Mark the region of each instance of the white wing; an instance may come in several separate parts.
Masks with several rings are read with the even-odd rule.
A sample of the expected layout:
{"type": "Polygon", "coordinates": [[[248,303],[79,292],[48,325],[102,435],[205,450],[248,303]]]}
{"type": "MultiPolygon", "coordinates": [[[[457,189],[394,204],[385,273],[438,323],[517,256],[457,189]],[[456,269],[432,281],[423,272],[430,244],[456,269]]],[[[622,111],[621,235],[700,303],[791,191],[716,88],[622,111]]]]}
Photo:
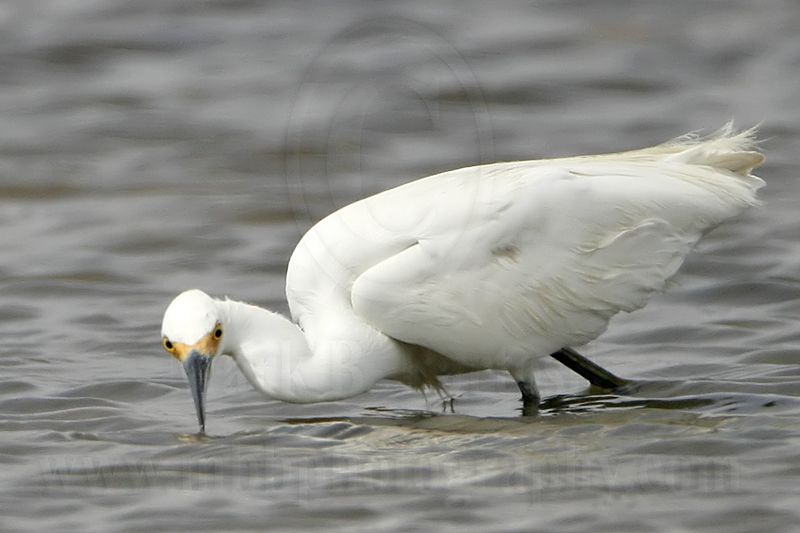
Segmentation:
{"type": "Polygon", "coordinates": [[[325,218],[306,234],[292,255],[287,275],[287,296],[293,317],[305,330],[309,339],[332,337],[345,316],[356,329],[362,321],[398,340],[427,347],[461,363],[478,368],[516,368],[536,356],[544,356],[564,346],[582,345],[603,332],[614,313],[637,309],[674,274],[704,232],[756,202],[755,192],[764,182],[749,174],[764,158],[751,150],[751,131],[736,135],[726,131],[710,140],[684,139],[675,143],[627,153],[553,160],[505,163],[462,169],[419,180],[352,204],[325,218]]]}
{"type": "MultiPolygon", "coordinates": [[[[753,198],[751,193],[742,198],[728,188],[717,190],[707,185],[738,181],[728,174],[716,178],[712,169],[682,165],[667,167],[642,164],[595,163],[564,168],[541,167],[527,170],[523,186],[503,188],[492,182],[492,201],[476,210],[470,224],[439,228],[438,234],[420,234],[414,244],[375,265],[357,278],[350,293],[354,310],[369,323],[394,338],[426,347],[475,367],[509,368],[534,355],[544,356],[562,347],[584,344],[603,332],[614,313],[641,308],[654,291],[661,291],[703,233],[744,208],[753,198]]],[[[509,180],[502,171],[489,181],[509,180]]]]}

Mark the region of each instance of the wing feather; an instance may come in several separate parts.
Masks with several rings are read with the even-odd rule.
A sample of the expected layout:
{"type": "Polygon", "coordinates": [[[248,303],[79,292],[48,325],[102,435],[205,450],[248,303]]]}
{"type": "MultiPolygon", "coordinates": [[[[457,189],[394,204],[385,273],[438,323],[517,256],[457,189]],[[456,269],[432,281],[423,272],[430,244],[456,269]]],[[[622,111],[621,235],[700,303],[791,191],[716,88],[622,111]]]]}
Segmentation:
{"type": "MultiPolygon", "coordinates": [[[[455,217],[451,224],[440,216],[416,235],[416,243],[370,267],[355,279],[350,295],[354,311],[379,330],[404,342],[421,345],[469,366],[489,368],[511,368],[533,356],[544,356],[562,347],[584,344],[603,332],[614,313],[638,309],[674,275],[694,245],[706,231],[755,202],[754,192],[732,175],[722,175],[712,168],[681,163],[572,161],[564,165],[505,168],[507,172],[484,172],[480,178],[483,194],[470,196],[470,219],[455,217]]],[[[456,194],[447,200],[451,203],[462,201],[456,194]]]]}

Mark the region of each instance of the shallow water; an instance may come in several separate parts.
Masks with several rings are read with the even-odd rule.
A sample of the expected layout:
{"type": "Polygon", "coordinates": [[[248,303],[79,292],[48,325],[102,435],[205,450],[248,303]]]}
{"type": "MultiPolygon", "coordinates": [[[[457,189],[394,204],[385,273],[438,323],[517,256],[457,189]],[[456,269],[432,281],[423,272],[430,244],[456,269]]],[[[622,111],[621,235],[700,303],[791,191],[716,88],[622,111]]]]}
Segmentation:
{"type": "Polygon", "coordinates": [[[309,2],[202,1],[41,0],[0,5],[0,332],[4,341],[0,349],[0,529],[109,531],[301,529],[393,531],[795,531],[800,518],[800,374],[797,323],[800,312],[800,263],[797,148],[800,137],[800,6],[794,2],[599,1],[468,3],[309,2]],[[286,311],[282,294],[285,266],[298,237],[318,218],[358,198],[423,175],[480,162],[616,150],[656,143],[689,130],[716,128],[733,116],[744,126],[762,121],[768,161],[762,170],[765,204],[708,235],[667,292],[641,311],[615,319],[609,332],[583,351],[606,367],[643,383],[625,396],[592,393],[580,379],[551,361],[538,374],[546,401],[538,416],[521,416],[516,387],[506,375],[485,372],[446,380],[456,398],[454,414],[391,381],[349,401],[300,406],[266,400],[253,391],[228,359],[217,362],[209,392],[208,437],[198,439],[193,408],[181,368],[159,348],[160,315],[174,293],[192,286],[286,311]]]}

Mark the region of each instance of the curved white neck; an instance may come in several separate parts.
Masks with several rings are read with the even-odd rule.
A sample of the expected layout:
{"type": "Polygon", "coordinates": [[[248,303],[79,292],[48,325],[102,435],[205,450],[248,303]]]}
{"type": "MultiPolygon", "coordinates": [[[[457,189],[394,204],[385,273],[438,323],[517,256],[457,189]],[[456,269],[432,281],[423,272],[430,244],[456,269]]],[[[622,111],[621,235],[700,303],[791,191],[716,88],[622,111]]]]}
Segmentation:
{"type": "Polygon", "coordinates": [[[270,397],[284,401],[300,403],[335,400],[354,396],[366,391],[378,380],[391,374],[395,369],[388,365],[362,364],[367,346],[349,340],[340,342],[330,338],[310,342],[303,330],[283,316],[253,305],[228,300],[218,302],[225,330],[222,347],[222,352],[233,356],[241,371],[254,386],[270,397]]]}

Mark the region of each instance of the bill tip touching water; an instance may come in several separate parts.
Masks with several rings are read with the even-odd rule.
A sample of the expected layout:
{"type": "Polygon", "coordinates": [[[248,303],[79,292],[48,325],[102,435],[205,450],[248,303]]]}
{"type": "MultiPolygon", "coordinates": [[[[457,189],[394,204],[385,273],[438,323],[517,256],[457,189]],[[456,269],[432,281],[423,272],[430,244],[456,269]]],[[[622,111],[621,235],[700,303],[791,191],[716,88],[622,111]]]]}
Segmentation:
{"type": "Polygon", "coordinates": [[[412,182],[348,205],[314,225],[301,239],[291,257],[285,282],[290,318],[240,301],[214,299],[196,288],[179,294],[166,309],[162,327],[162,347],[182,363],[190,383],[201,431],[205,431],[205,394],[214,357],[230,355],[253,387],[273,399],[303,403],[343,399],[368,391],[379,379],[395,379],[417,389],[431,388],[446,395],[438,376],[489,369],[508,371],[519,387],[526,406],[539,404],[533,366],[536,360],[550,355],[602,388],[614,388],[626,383],[573,350],[602,334],[614,314],[640,309],[677,271],[690,251],[705,233],[758,202],[756,193],[764,181],[750,173],[765,160],[756,147],[755,129],[737,132],[729,125],[710,137],[685,136],[654,147],[613,154],[491,164],[454,170],[412,182]]]}

